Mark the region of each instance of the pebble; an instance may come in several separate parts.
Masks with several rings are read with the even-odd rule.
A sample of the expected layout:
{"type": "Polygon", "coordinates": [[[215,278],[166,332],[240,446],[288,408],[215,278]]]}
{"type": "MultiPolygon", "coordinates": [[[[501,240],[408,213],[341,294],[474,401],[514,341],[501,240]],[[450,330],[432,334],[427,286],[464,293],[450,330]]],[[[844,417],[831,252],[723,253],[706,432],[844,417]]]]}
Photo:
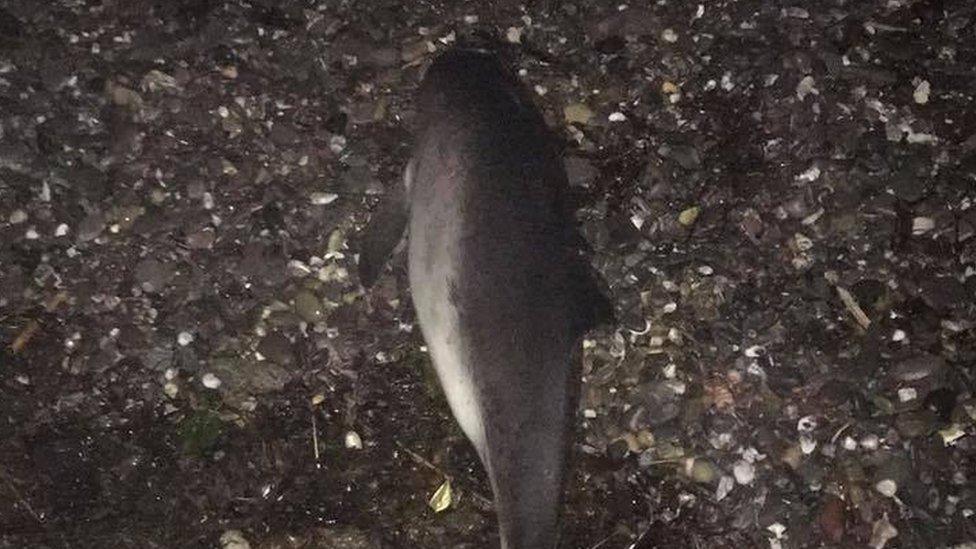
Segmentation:
{"type": "Polygon", "coordinates": [[[98,212],[87,215],[78,225],[77,236],[78,240],[82,242],[87,242],[95,239],[104,231],[105,225],[104,217],[98,212]]]}
{"type": "Polygon", "coordinates": [[[34,227],[30,227],[25,233],[25,238],[28,240],[36,240],[40,238],[40,236],[36,229],[34,227]]]}
{"type": "Polygon", "coordinates": [[[178,334],[177,341],[179,345],[184,347],[188,345],[194,341],[194,337],[190,332],[183,331],[178,334]]]}
{"type": "Polygon", "coordinates": [[[187,235],[186,242],[188,247],[192,249],[209,249],[215,241],[216,235],[213,229],[207,228],[202,230],[193,232],[187,235]]]}
{"type": "Polygon", "coordinates": [[[334,202],[339,198],[338,194],[326,192],[314,192],[310,194],[310,202],[314,205],[326,205],[330,204],[334,202]]]}
{"type": "Polygon", "coordinates": [[[586,125],[593,119],[594,115],[593,111],[586,105],[582,103],[572,103],[564,107],[563,112],[566,123],[571,124],[576,123],[586,125]]]}
{"type": "Polygon", "coordinates": [[[69,231],[69,226],[64,223],[60,223],[57,227],[54,233],[56,237],[61,237],[67,235],[69,231]]]}
{"type": "Polygon", "coordinates": [[[808,455],[812,453],[817,447],[817,442],[813,438],[802,436],[800,439],[800,448],[803,454],[808,455]]]}
{"type": "Polygon", "coordinates": [[[810,415],[802,417],[798,420],[797,425],[797,431],[801,433],[809,433],[813,431],[817,428],[818,423],[815,416],[810,415]]]}
{"type": "Polygon", "coordinates": [[[610,122],[622,122],[627,120],[626,115],[621,112],[617,111],[612,113],[607,117],[610,122]]]}
{"type": "Polygon", "coordinates": [[[898,390],[898,395],[900,402],[908,402],[917,398],[917,389],[909,387],[905,387],[898,390]]]}
{"type": "Polygon", "coordinates": [[[203,374],[201,381],[204,386],[209,389],[216,389],[220,387],[222,383],[218,377],[212,373],[208,373],[203,374]]]}
{"type": "Polygon", "coordinates": [[[667,28],[662,32],[661,37],[663,41],[670,43],[674,43],[678,41],[678,35],[672,28],[667,28]]]}
{"type": "Polygon", "coordinates": [[[890,479],[884,479],[876,483],[875,488],[877,491],[886,497],[890,498],[894,497],[897,491],[897,486],[896,482],[890,479]]]}
{"type": "Polygon", "coordinates": [[[808,75],[801,79],[796,88],[796,95],[802,102],[809,94],[818,95],[819,91],[815,87],[815,79],[811,76],[808,75]]]}
{"type": "Polygon", "coordinates": [[[906,332],[900,329],[896,329],[892,334],[891,340],[895,342],[900,342],[905,340],[907,336],[906,332]]]}
{"type": "Polygon", "coordinates": [[[879,437],[873,434],[868,434],[861,438],[860,442],[860,446],[864,449],[869,451],[873,451],[878,449],[880,442],[879,437]]]}
{"type": "Polygon", "coordinates": [[[696,482],[703,484],[710,484],[718,474],[717,468],[713,464],[707,460],[703,459],[688,458],[685,463],[685,471],[686,475],[696,482]]]}
{"type": "Polygon", "coordinates": [[[348,449],[352,449],[361,450],[363,447],[363,443],[359,434],[355,431],[348,431],[345,435],[344,439],[345,447],[348,449]]]}
{"type": "Polygon", "coordinates": [[[176,383],[171,382],[167,382],[163,388],[164,393],[170,398],[174,398],[178,395],[179,389],[176,383]]]}
{"type": "Polygon", "coordinates": [[[736,482],[741,485],[748,485],[752,483],[755,478],[755,468],[753,464],[741,459],[733,467],[733,472],[736,482]]]}
{"type": "Polygon", "coordinates": [[[933,218],[920,216],[913,219],[912,226],[912,234],[918,236],[927,233],[935,228],[935,222],[933,218]]]}
{"type": "Polygon", "coordinates": [[[321,301],[315,294],[309,291],[301,291],[295,297],[295,312],[305,321],[311,323],[316,323],[325,319],[325,311],[321,301]]]}
{"type": "Polygon", "coordinates": [[[923,354],[900,361],[893,369],[892,373],[897,380],[905,382],[913,382],[921,380],[931,376],[943,370],[945,366],[945,361],[941,357],[927,354],[923,354]]]}
{"type": "Polygon", "coordinates": [[[725,475],[720,478],[715,497],[716,501],[721,501],[733,490],[736,481],[733,477],[725,475]]]}
{"type": "Polygon", "coordinates": [[[19,209],[14,211],[9,215],[8,222],[12,225],[19,224],[25,222],[28,218],[28,214],[24,211],[19,209]]]}
{"type": "Polygon", "coordinates": [[[915,88],[913,94],[914,101],[918,104],[924,104],[928,103],[931,89],[930,84],[927,80],[921,80],[915,88]]]}
{"type": "Polygon", "coordinates": [[[220,545],[221,549],[250,549],[251,547],[241,531],[237,530],[226,530],[220,537],[220,545]]]}
{"type": "Polygon", "coordinates": [[[802,173],[795,177],[796,182],[802,182],[807,183],[812,182],[818,179],[821,175],[821,171],[819,167],[814,165],[802,173]]]}
{"type": "Polygon", "coordinates": [[[522,29],[515,27],[509,27],[506,31],[506,40],[511,43],[520,43],[522,35],[522,29]]]}
{"type": "Polygon", "coordinates": [[[871,538],[868,545],[873,549],[883,549],[886,545],[888,541],[897,537],[898,531],[889,521],[886,513],[883,517],[875,522],[872,528],[871,538]]]}

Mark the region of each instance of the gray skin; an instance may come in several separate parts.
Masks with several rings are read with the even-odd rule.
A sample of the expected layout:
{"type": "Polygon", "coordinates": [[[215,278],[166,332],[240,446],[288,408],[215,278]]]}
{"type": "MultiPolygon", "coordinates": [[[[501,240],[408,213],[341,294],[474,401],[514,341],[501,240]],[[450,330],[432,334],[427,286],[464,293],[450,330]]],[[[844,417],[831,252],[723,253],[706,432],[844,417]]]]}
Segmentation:
{"type": "MultiPolygon", "coordinates": [[[[407,207],[389,219],[407,221],[409,280],[419,323],[452,412],[478,452],[491,480],[503,549],[540,549],[558,546],[561,502],[573,436],[579,389],[581,339],[587,331],[612,318],[612,311],[582,253],[583,245],[566,199],[568,185],[559,149],[524,87],[494,56],[481,50],[459,48],[441,55],[427,71],[418,95],[418,139],[405,175],[407,207]]],[[[360,260],[361,271],[372,281],[382,261],[367,237],[360,260]]],[[[374,248],[392,248],[389,227],[372,242],[374,248]]]]}

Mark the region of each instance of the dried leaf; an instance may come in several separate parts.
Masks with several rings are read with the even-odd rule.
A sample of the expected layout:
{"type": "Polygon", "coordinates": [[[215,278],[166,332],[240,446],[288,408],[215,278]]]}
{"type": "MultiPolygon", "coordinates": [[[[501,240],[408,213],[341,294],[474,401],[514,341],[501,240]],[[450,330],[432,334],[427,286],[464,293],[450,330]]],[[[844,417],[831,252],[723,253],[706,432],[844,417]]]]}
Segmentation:
{"type": "Polygon", "coordinates": [[[707,403],[721,411],[729,410],[735,408],[735,403],[733,395],[731,391],[727,385],[721,381],[717,380],[710,380],[704,384],[704,391],[707,403]]]}
{"type": "Polygon", "coordinates": [[[679,215],[678,220],[681,225],[685,226],[689,226],[695,223],[698,217],[701,209],[697,206],[692,206],[682,211],[679,215]]]}
{"type": "Polygon", "coordinates": [[[826,538],[833,543],[838,543],[842,540],[845,530],[845,504],[840,498],[833,496],[828,496],[821,508],[819,519],[819,525],[821,530],[826,538]]]}
{"type": "Polygon", "coordinates": [[[437,514],[446,510],[452,505],[452,492],[450,480],[445,480],[430,498],[428,504],[437,514]]]}
{"type": "Polygon", "coordinates": [[[872,533],[869,545],[872,549],[883,549],[887,542],[898,536],[898,530],[889,522],[887,512],[883,517],[875,522],[872,529],[872,533]]]}

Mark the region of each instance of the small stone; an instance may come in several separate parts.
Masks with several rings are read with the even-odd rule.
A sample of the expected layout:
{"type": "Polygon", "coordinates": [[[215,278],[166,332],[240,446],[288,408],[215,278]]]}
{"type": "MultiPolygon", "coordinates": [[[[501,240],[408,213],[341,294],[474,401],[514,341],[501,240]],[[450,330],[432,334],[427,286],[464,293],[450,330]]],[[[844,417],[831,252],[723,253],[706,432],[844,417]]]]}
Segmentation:
{"type": "Polygon", "coordinates": [[[348,449],[352,449],[361,450],[363,447],[363,443],[359,434],[355,431],[349,431],[345,434],[344,441],[345,447],[348,449]]]}
{"type": "Polygon", "coordinates": [[[804,252],[811,250],[814,246],[813,240],[801,233],[796,233],[794,236],[794,244],[797,251],[804,252]]]}
{"type": "Polygon", "coordinates": [[[817,428],[818,424],[816,417],[812,415],[808,415],[803,417],[798,420],[797,425],[797,431],[801,433],[808,433],[812,432],[817,428]]]}
{"type": "Polygon", "coordinates": [[[931,89],[930,84],[927,80],[922,80],[916,86],[913,93],[913,98],[917,104],[924,104],[928,103],[931,89]]]}
{"type": "Polygon", "coordinates": [[[678,41],[678,35],[672,28],[668,28],[663,31],[661,35],[661,39],[669,43],[674,43],[678,41]]]}
{"type": "Polygon", "coordinates": [[[223,77],[229,79],[236,79],[238,76],[238,70],[236,66],[232,65],[227,65],[229,66],[222,67],[220,71],[223,77]]]}
{"type": "Polygon", "coordinates": [[[900,342],[905,340],[907,336],[906,332],[900,329],[896,329],[892,334],[891,340],[895,342],[900,342]]]}
{"type": "Polygon", "coordinates": [[[569,124],[577,123],[584,125],[588,124],[593,119],[594,115],[593,111],[586,105],[582,103],[571,103],[573,104],[566,105],[563,110],[565,121],[569,124]]]}
{"type": "Polygon", "coordinates": [[[227,530],[220,536],[220,545],[221,549],[250,549],[251,547],[249,543],[244,536],[243,533],[238,530],[227,530]]]}
{"type": "Polygon", "coordinates": [[[214,243],[216,236],[215,231],[209,227],[198,231],[193,232],[187,235],[186,242],[188,247],[192,249],[209,249],[214,243]]]}
{"type": "Polygon", "coordinates": [[[317,205],[326,205],[330,204],[334,202],[339,198],[338,194],[326,192],[312,192],[309,197],[312,204],[317,205]]]}
{"type": "Polygon", "coordinates": [[[14,211],[9,215],[8,222],[12,225],[19,224],[25,222],[28,218],[28,214],[24,211],[19,209],[14,211]]]}
{"type": "Polygon", "coordinates": [[[340,154],[345,148],[347,144],[347,140],[344,136],[340,135],[334,135],[330,137],[329,147],[332,152],[336,154],[340,154]]]}
{"type": "Polygon", "coordinates": [[[170,398],[174,398],[178,395],[179,389],[176,383],[171,382],[167,382],[163,388],[164,393],[170,398]]]}
{"type": "Polygon", "coordinates": [[[802,101],[810,94],[816,95],[820,93],[815,87],[815,79],[811,76],[808,75],[801,79],[796,88],[796,96],[802,101]]]}
{"type": "Polygon", "coordinates": [[[858,445],[856,440],[849,436],[848,436],[843,439],[842,445],[845,450],[852,451],[856,450],[858,445]]]}
{"type": "Polygon", "coordinates": [[[720,478],[715,497],[716,501],[722,501],[733,489],[735,485],[735,478],[725,475],[720,478]]]}
{"type": "Polygon", "coordinates": [[[802,173],[795,177],[796,182],[808,183],[816,180],[820,177],[821,173],[820,168],[816,165],[814,165],[802,173]]]}
{"type": "Polygon", "coordinates": [[[517,27],[509,27],[506,31],[506,40],[511,43],[520,43],[522,35],[522,29],[517,27]]]}
{"type": "Polygon", "coordinates": [[[897,486],[896,482],[890,479],[884,479],[876,483],[875,489],[884,496],[892,499],[895,495],[897,490],[897,486]]]}
{"type": "Polygon", "coordinates": [[[736,482],[741,485],[748,485],[752,483],[755,478],[755,468],[753,464],[741,459],[733,467],[733,472],[736,482]]]}
{"type": "Polygon", "coordinates": [[[802,436],[800,438],[800,448],[803,454],[808,455],[812,453],[816,449],[817,445],[817,441],[810,437],[802,436]]]}
{"type": "Polygon", "coordinates": [[[184,347],[188,345],[194,341],[194,337],[191,333],[185,331],[178,333],[177,341],[179,345],[184,347]]]}
{"type": "Polygon", "coordinates": [[[905,387],[898,390],[898,396],[900,402],[908,402],[917,398],[917,389],[909,387],[905,387]]]}
{"type": "Polygon", "coordinates": [[[25,233],[25,238],[28,240],[36,240],[40,238],[40,235],[34,227],[30,227],[25,233]]]}
{"type": "Polygon", "coordinates": [[[610,122],[622,122],[627,120],[626,115],[621,112],[617,111],[612,113],[607,117],[610,122]]]}
{"type": "Polygon", "coordinates": [[[873,434],[868,434],[861,438],[859,443],[862,448],[869,451],[873,451],[878,449],[880,442],[879,437],[873,434]]]}
{"type": "Polygon", "coordinates": [[[915,382],[937,374],[945,369],[945,360],[938,356],[926,354],[922,354],[901,361],[896,365],[892,371],[893,376],[898,380],[904,382],[915,382]]]}
{"type": "Polygon", "coordinates": [[[707,460],[703,459],[688,458],[685,462],[685,474],[697,483],[705,484],[709,484],[714,481],[718,473],[717,469],[712,463],[707,460]]]}
{"type": "Polygon", "coordinates": [[[68,224],[62,223],[57,226],[55,233],[55,237],[61,237],[67,235],[69,231],[68,224]]]}
{"type": "Polygon", "coordinates": [[[934,431],[936,426],[936,418],[934,413],[929,410],[917,410],[902,413],[895,419],[895,425],[900,435],[907,439],[914,438],[927,435],[934,431]]]}
{"type": "Polygon", "coordinates": [[[105,226],[105,222],[104,218],[101,214],[96,212],[88,215],[78,224],[77,237],[80,242],[86,242],[96,239],[104,230],[105,226]]]}
{"type": "Polygon", "coordinates": [[[313,293],[307,290],[298,293],[295,297],[295,312],[305,321],[311,323],[316,323],[325,319],[325,311],[321,300],[313,293]]]}
{"type": "Polygon", "coordinates": [[[203,374],[201,381],[204,386],[209,389],[216,389],[220,387],[222,383],[218,377],[212,373],[208,373],[203,374]]]}
{"type": "Polygon", "coordinates": [[[799,7],[789,7],[781,9],[781,15],[784,17],[788,17],[800,19],[806,19],[809,17],[809,13],[806,9],[799,7]]]}
{"type": "Polygon", "coordinates": [[[935,222],[933,218],[920,216],[914,218],[912,224],[912,234],[918,236],[927,233],[935,228],[935,222]]]}

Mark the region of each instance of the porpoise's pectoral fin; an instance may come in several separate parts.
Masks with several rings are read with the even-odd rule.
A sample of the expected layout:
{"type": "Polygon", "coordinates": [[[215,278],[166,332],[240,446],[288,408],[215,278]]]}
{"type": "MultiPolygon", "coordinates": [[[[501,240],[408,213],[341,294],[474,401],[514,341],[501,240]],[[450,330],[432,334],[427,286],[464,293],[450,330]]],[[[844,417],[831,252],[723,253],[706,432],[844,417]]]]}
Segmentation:
{"type": "Polygon", "coordinates": [[[617,320],[609,286],[603,278],[590,263],[588,258],[592,255],[593,251],[587,240],[575,229],[570,232],[570,246],[575,256],[571,264],[573,265],[570,285],[572,289],[571,299],[573,303],[574,320],[573,324],[577,334],[582,335],[601,326],[616,324],[617,320]]]}
{"type": "Polygon", "coordinates": [[[380,201],[360,239],[360,249],[358,267],[360,282],[364,288],[370,288],[381,275],[388,260],[401,245],[406,236],[406,230],[409,217],[408,192],[413,176],[413,166],[412,161],[405,170],[403,186],[397,185],[380,201]]]}
{"type": "Polygon", "coordinates": [[[584,289],[581,293],[582,300],[578,303],[579,311],[579,328],[581,334],[602,326],[616,324],[616,316],[608,287],[600,275],[591,268],[585,274],[584,289]]]}

